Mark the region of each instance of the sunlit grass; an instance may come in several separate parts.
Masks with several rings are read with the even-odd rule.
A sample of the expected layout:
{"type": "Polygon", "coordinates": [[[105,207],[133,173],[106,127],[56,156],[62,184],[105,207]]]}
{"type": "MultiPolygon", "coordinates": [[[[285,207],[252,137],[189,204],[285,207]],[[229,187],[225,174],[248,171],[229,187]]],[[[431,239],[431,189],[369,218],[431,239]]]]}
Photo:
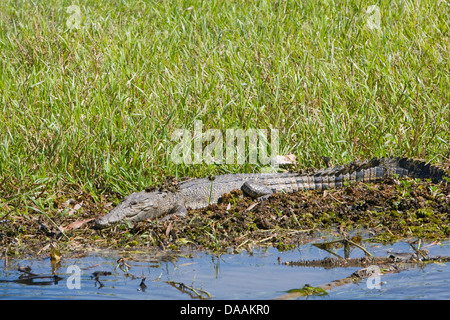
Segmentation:
{"type": "Polygon", "coordinates": [[[302,166],[319,166],[322,154],[330,157],[335,164],[358,158],[392,155],[425,158],[441,163],[449,158],[450,106],[450,39],[449,35],[450,7],[448,1],[376,1],[381,14],[380,30],[367,27],[367,2],[348,1],[48,1],[2,0],[0,6],[0,179],[2,183],[0,196],[6,199],[28,199],[39,196],[51,202],[56,192],[70,188],[83,190],[94,195],[115,191],[124,195],[152,184],[168,175],[193,176],[255,170],[251,165],[174,165],[169,153],[177,142],[170,139],[176,128],[193,129],[195,120],[202,120],[204,129],[256,128],[280,130],[280,154],[294,153],[302,166]],[[82,15],[79,29],[69,29],[66,23],[73,13],[66,12],[70,5],[78,5],[82,15]]]}

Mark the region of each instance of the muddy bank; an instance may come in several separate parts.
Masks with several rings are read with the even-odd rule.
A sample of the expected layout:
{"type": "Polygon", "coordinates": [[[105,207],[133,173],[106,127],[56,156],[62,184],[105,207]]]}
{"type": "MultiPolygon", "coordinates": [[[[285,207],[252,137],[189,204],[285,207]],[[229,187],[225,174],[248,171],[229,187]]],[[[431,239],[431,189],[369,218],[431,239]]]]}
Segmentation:
{"type": "Polygon", "coordinates": [[[52,247],[64,253],[92,250],[102,248],[158,247],[165,250],[176,250],[188,246],[195,249],[219,252],[249,250],[256,246],[273,246],[281,250],[286,250],[324,234],[334,234],[340,237],[360,232],[382,242],[396,241],[402,238],[445,239],[450,238],[450,184],[446,182],[438,184],[422,181],[388,179],[382,183],[374,184],[360,183],[333,190],[300,192],[291,194],[276,194],[261,203],[245,197],[237,190],[223,196],[219,204],[196,210],[189,210],[187,217],[163,221],[145,221],[132,225],[125,223],[101,230],[94,229],[94,219],[107,213],[120,199],[117,195],[106,195],[97,203],[87,193],[65,194],[44,214],[35,213],[21,214],[19,210],[2,217],[0,224],[0,235],[1,255],[48,254],[52,247]]]}

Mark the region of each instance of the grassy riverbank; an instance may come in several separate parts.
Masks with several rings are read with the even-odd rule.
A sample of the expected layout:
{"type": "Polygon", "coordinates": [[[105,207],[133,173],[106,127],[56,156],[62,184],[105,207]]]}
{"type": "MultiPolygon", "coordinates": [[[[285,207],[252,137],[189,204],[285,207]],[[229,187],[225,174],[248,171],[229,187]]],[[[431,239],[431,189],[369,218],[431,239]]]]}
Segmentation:
{"type": "MultiPolygon", "coordinates": [[[[196,120],[202,120],[204,130],[240,128],[280,129],[280,154],[295,153],[301,167],[319,167],[322,155],[329,156],[334,164],[347,162],[353,159],[390,155],[424,158],[439,164],[448,164],[450,133],[450,6],[448,1],[377,1],[375,11],[370,11],[365,2],[289,1],[46,1],[2,0],[0,6],[0,218],[33,214],[61,215],[69,212],[56,210],[67,198],[76,198],[80,191],[102,207],[111,195],[121,196],[161,181],[166,176],[203,176],[228,172],[258,171],[258,165],[174,165],[169,156],[176,142],[170,138],[176,129],[185,128],[192,131],[196,120]]],[[[102,214],[82,207],[80,212],[87,217],[102,214]]]]}

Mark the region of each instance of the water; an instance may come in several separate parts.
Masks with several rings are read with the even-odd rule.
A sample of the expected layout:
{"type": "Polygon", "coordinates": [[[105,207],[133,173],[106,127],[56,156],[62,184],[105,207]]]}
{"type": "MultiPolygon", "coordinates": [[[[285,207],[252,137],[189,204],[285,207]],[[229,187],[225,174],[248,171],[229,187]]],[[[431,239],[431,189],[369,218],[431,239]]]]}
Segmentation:
{"type": "MultiPolygon", "coordinates": [[[[179,257],[157,251],[125,252],[99,252],[76,258],[64,258],[53,268],[53,273],[62,278],[58,281],[52,278],[52,265],[50,258],[40,259],[23,259],[9,260],[5,267],[5,260],[0,260],[0,299],[175,299],[190,300],[211,295],[213,299],[256,299],[260,300],[276,298],[285,294],[287,290],[300,288],[307,284],[316,286],[346,277],[360,268],[334,268],[304,267],[288,266],[278,262],[317,259],[332,255],[311,245],[303,245],[292,251],[280,252],[273,248],[256,250],[251,254],[245,251],[239,254],[227,254],[220,257],[202,252],[191,252],[179,257]],[[17,281],[22,273],[17,268],[30,266],[32,273],[50,276],[46,278],[36,279],[31,283],[17,281]],[[128,257],[126,266],[119,267],[118,260],[122,257],[128,257]],[[93,273],[99,271],[106,272],[96,279],[93,273]],[[145,287],[141,286],[143,276],[145,287]],[[193,287],[197,293],[187,287],[193,287]],[[184,290],[179,289],[184,285],[184,290]]],[[[374,288],[365,279],[357,283],[347,284],[330,290],[326,296],[311,296],[307,299],[329,300],[343,299],[450,299],[450,267],[448,263],[434,263],[420,267],[414,266],[407,270],[397,273],[382,275],[379,288],[374,288]]],[[[386,256],[388,249],[397,252],[412,252],[408,243],[398,243],[390,246],[383,246],[376,244],[368,245],[368,250],[379,256],[386,256]]],[[[429,248],[431,256],[442,255],[450,255],[450,242],[446,242],[441,245],[436,245],[429,248]]],[[[363,256],[360,250],[352,250],[351,257],[363,256]]]]}

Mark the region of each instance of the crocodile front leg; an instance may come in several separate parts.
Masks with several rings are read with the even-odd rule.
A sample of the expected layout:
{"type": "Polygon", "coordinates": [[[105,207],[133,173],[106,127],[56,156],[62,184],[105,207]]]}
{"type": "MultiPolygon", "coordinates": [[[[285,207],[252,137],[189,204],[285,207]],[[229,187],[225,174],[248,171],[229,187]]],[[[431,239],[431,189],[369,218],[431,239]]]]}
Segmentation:
{"type": "Polygon", "coordinates": [[[175,216],[185,217],[187,214],[187,210],[185,206],[183,205],[175,205],[166,216],[165,216],[160,220],[164,221],[175,216]]]}

